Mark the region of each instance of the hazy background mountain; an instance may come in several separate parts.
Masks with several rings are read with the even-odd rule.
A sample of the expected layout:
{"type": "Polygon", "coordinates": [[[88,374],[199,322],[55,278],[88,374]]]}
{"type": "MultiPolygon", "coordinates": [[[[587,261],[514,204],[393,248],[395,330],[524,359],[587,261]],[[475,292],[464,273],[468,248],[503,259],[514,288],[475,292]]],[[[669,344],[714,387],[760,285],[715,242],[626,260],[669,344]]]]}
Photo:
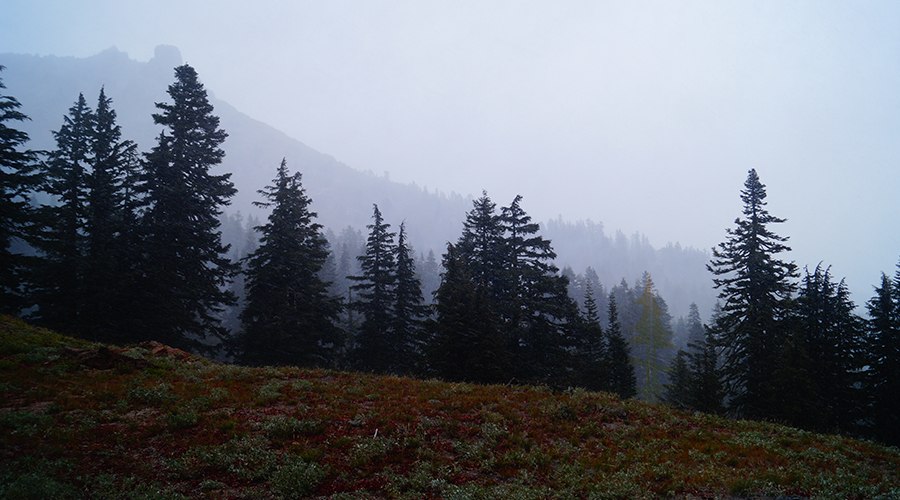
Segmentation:
{"type": "MultiPolygon", "coordinates": [[[[458,239],[466,212],[471,208],[472,194],[446,194],[434,188],[393,182],[388,175],[356,170],[247,115],[215,97],[215,88],[206,88],[222,126],[230,135],[223,146],[227,154],[220,171],[231,173],[238,192],[227,212],[262,218],[264,214],[251,203],[259,198],[257,191],[270,182],[281,159],[286,157],[290,170],[302,172],[304,183],[320,222],[336,234],[350,226],[363,232],[372,217],[372,204],[378,204],[387,222],[396,228],[405,220],[411,243],[418,254],[433,250],[439,259],[447,242],[458,239]]],[[[51,131],[60,129],[64,116],[82,92],[93,107],[102,86],[113,102],[124,136],[137,142],[141,151],[149,151],[161,129],[153,123],[154,103],[168,100],[167,87],[174,79],[173,68],[185,62],[176,47],[159,46],[149,62],[138,62],[113,47],[88,58],[1,54],[0,63],[8,68],[2,74],[9,95],[16,97],[31,120],[20,127],[31,135],[30,149],[49,149],[55,146],[51,131]]],[[[709,259],[708,252],[673,244],[656,250],[644,235],[616,230],[609,233],[599,221],[567,221],[561,218],[542,222],[542,235],[552,240],[559,267],[569,266],[577,274],[592,266],[607,290],[624,279],[632,284],[647,270],[675,317],[686,314],[690,303],[695,301],[706,318],[716,300],[705,265],[709,259]]],[[[500,207],[512,201],[491,197],[500,207]]],[[[238,242],[241,236],[229,233],[226,237],[238,242]]],[[[523,207],[527,212],[529,199],[524,199],[523,207]]]]}

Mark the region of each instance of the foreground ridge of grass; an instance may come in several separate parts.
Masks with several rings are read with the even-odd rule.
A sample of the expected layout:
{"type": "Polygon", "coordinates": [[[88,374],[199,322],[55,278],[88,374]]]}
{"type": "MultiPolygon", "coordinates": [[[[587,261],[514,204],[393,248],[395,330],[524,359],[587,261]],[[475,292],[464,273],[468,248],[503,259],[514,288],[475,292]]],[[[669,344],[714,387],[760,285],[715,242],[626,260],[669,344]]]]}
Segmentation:
{"type": "Polygon", "coordinates": [[[900,451],[839,436],[815,434],[770,424],[699,415],[581,390],[559,392],[540,387],[484,386],[296,368],[246,368],[215,363],[155,344],[117,348],[71,339],[9,317],[0,317],[0,498],[115,499],[243,498],[390,499],[554,499],[747,498],[900,499],[900,451]]]}

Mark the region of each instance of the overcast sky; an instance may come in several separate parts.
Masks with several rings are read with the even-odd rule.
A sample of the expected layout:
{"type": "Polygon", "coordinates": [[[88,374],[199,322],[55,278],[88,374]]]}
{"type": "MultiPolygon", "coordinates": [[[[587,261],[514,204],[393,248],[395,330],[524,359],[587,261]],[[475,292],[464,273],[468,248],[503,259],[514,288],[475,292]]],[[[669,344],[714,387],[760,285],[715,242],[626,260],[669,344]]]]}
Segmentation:
{"type": "Polygon", "coordinates": [[[708,249],[722,241],[741,209],[739,192],[751,167],[767,186],[770,213],[789,221],[772,229],[790,239],[794,251],[785,257],[801,266],[824,262],[838,278],[846,276],[858,306],[869,299],[882,271],[894,275],[900,251],[900,2],[682,1],[306,1],[161,0],[132,2],[117,0],[4,0],[0,20],[0,52],[86,57],[113,46],[142,62],[150,59],[157,44],[175,45],[209,90],[238,109],[351,166],[440,191],[479,195],[483,188],[502,206],[521,193],[525,210],[535,218],[593,219],[611,231],[644,232],[656,248],[671,243],[708,249]]]}

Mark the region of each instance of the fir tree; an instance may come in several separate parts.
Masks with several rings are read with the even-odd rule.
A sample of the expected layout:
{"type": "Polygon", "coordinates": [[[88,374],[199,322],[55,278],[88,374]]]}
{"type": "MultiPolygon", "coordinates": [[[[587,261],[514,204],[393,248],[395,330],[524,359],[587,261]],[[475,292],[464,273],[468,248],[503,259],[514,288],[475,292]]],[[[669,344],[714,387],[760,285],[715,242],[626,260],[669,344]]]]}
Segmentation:
{"type": "MultiPolygon", "coordinates": [[[[503,363],[486,363],[478,369],[486,373],[473,373],[469,375],[474,380],[492,379],[497,365],[509,370],[510,364],[506,362],[518,353],[519,343],[507,326],[509,310],[506,299],[511,295],[506,288],[508,279],[504,274],[506,255],[502,220],[497,213],[497,204],[490,200],[486,192],[482,192],[482,196],[473,202],[473,207],[466,215],[466,219],[463,223],[463,232],[455,247],[448,246],[448,253],[444,255],[443,264],[446,274],[442,279],[436,298],[439,302],[438,323],[451,317],[455,324],[449,328],[456,330],[469,329],[468,335],[478,334],[487,336],[487,344],[493,345],[495,333],[502,339],[504,356],[497,358],[503,363]],[[468,299],[476,295],[485,303],[479,309],[479,315],[472,318],[472,324],[465,327],[465,319],[439,313],[444,307],[453,307],[448,304],[440,305],[441,300],[448,300],[458,292],[468,299]],[[448,265],[465,266],[465,271],[449,273],[448,265]],[[465,285],[454,280],[470,279],[471,290],[465,285]],[[492,324],[495,332],[482,330],[492,324]],[[447,282],[447,276],[451,276],[454,281],[447,282]],[[446,293],[449,286],[453,293],[446,293]]],[[[506,373],[510,379],[516,376],[512,373],[506,373]]],[[[475,347],[481,343],[468,341],[475,347]]]]}
{"type": "Polygon", "coordinates": [[[604,331],[600,323],[600,316],[597,307],[592,284],[587,281],[585,293],[585,311],[580,334],[581,337],[577,354],[579,358],[577,384],[589,390],[604,390],[607,385],[608,356],[604,331]]]}
{"type": "Polygon", "coordinates": [[[687,338],[687,344],[704,342],[706,338],[706,332],[696,303],[691,303],[689,307],[689,312],[686,320],[687,338]]]}
{"type": "Polygon", "coordinates": [[[342,230],[336,238],[336,246],[340,248],[340,257],[337,271],[339,280],[333,288],[335,294],[341,297],[345,305],[340,323],[344,332],[346,341],[339,359],[339,366],[352,368],[353,364],[352,356],[355,345],[354,340],[358,335],[360,323],[360,315],[354,310],[355,293],[352,287],[353,281],[351,276],[358,275],[358,258],[365,250],[365,240],[360,231],[348,226],[342,230]]]}
{"type": "Polygon", "coordinates": [[[621,325],[619,321],[615,296],[611,292],[608,303],[608,318],[609,326],[606,331],[608,368],[607,376],[608,380],[606,390],[615,394],[623,400],[637,396],[635,370],[630,361],[630,351],[627,343],[621,331],[621,325]]]}
{"type": "Polygon", "coordinates": [[[589,323],[600,324],[600,317],[598,308],[592,283],[589,280],[586,284],[584,306],[585,309],[584,314],[585,318],[589,323]]]}
{"type": "Polygon", "coordinates": [[[573,361],[569,355],[576,346],[573,329],[576,325],[577,305],[568,297],[568,280],[557,275],[558,269],[552,262],[556,257],[550,242],[538,234],[540,228],[520,206],[522,196],[516,196],[512,203],[501,211],[502,238],[497,250],[503,262],[493,281],[500,284],[495,305],[508,331],[507,335],[515,349],[517,376],[524,380],[558,383],[565,377],[564,373],[571,365],[573,361]]]}
{"type": "Polygon", "coordinates": [[[427,351],[430,368],[434,375],[446,380],[491,383],[505,382],[509,380],[509,358],[506,342],[500,331],[499,323],[492,310],[487,290],[474,279],[471,269],[453,244],[448,243],[446,252],[443,257],[443,268],[442,281],[436,293],[435,319],[426,322],[431,336],[427,351]]]}
{"type": "Polygon", "coordinates": [[[433,250],[429,250],[423,261],[420,271],[421,276],[423,297],[426,304],[432,304],[434,300],[434,294],[437,290],[440,284],[440,266],[433,250]]]}
{"type": "Polygon", "coordinates": [[[597,311],[599,324],[605,327],[607,318],[600,312],[608,310],[608,303],[607,305],[608,296],[594,268],[589,265],[584,271],[582,279],[584,283],[583,288],[587,291],[590,287],[597,311]]]}
{"type": "Polygon", "coordinates": [[[669,382],[665,387],[665,392],[661,398],[665,403],[678,408],[692,408],[692,374],[688,365],[688,354],[684,349],[679,349],[674,360],[669,369],[669,382]]]}
{"type": "Polygon", "coordinates": [[[538,234],[540,228],[522,208],[520,204],[522,197],[518,194],[510,205],[502,208],[501,219],[504,243],[501,250],[506,252],[506,266],[512,278],[508,284],[513,287],[512,295],[517,296],[525,295],[530,292],[529,287],[550,275],[555,275],[559,270],[552,262],[556,257],[549,240],[546,240],[538,234]]]}
{"type": "Polygon", "coordinates": [[[222,243],[218,217],[236,191],[229,174],[213,175],[209,170],[221,163],[225,153],[220,146],[228,135],[222,129],[195,70],[189,64],[175,68],[176,81],[167,89],[173,103],[156,103],[160,113],[153,115],[154,122],[165,127],[144,163],[142,180],[146,207],[141,221],[143,241],[141,295],[137,298],[140,309],[133,317],[135,339],[153,339],[181,347],[204,347],[202,341],[210,337],[223,337],[225,333],[218,318],[224,307],[234,303],[234,296],[225,288],[237,268],[226,256],[229,248],[222,243]]]}
{"type": "Polygon", "coordinates": [[[398,370],[403,349],[398,340],[393,326],[395,312],[397,271],[394,246],[395,233],[389,232],[390,224],[385,223],[378,207],[374,204],[373,223],[366,226],[369,230],[365,254],[358,257],[362,275],[350,278],[357,283],[350,288],[355,293],[355,300],[352,306],[364,316],[356,340],[354,360],[357,369],[382,373],[387,373],[398,370]]]}
{"type": "Polygon", "coordinates": [[[707,267],[715,276],[713,281],[723,302],[722,311],[714,326],[716,334],[724,349],[725,379],[735,413],[744,417],[763,418],[773,413],[777,391],[772,378],[779,361],[779,350],[786,345],[787,330],[784,320],[790,308],[789,300],[794,287],[790,279],[796,276],[796,265],[776,259],[777,254],[791,250],[784,243],[787,239],[772,232],[767,226],[785,221],[769,214],[765,207],[766,191],[755,170],[751,170],[741,192],[741,198],[744,204],[743,217],[735,220],[736,228],[728,230],[729,239],[713,249],[713,258],[707,267]]]}
{"type": "Polygon", "coordinates": [[[393,331],[400,350],[397,362],[397,369],[400,373],[411,374],[422,368],[421,356],[423,352],[424,344],[422,322],[428,314],[428,308],[423,303],[421,283],[416,274],[415,264],[407,240],[405,224],[401,223],[395,248],[396,266],[396,278],[393,331]]]}
{"type": "Polygon", "coordinates": [[[569,296],[581,307],[583,302],[584,296],[583,284],[580,276],[575,274],[575,273],[571,266],[565,265],[560,272],[561,276],[565,277],[568,282],[568,287],[567,291],[569,296]]]}
{"type": "Polygon", "coordinates": [[[617,306],[618,315],[618,319],[623,332],[632,332],[643,312],[643,306],[636,301],[640,298],[640,294],[644,289],[644,285],[639,288],[633,289],[623,277],[619,284],[613,287],[610,291],[610,296],[615,298],[617,306]]]}
{"type": "Polygon", "coordinates": [[[246,305],[241,315],[244,330],[238,338],[241,362],[253,365],[284,365],[325,366],[331,364],[340,340],[340,332],[336,325],[341,308],[339,300],[328,293],[329,283],[321,281],[319,275],[328,256],[327,242],[321,234],[322,225],[313,221],[318,214],[309,210],[310,201],[302,185],[300,173],[290,174],[283,159],[272,184],[259,192],[267,202],[254,202],[256,206],[272,209],[266,224],[255,228],[261,235],[260,246],[246,257],[246,305]]]}
{"type": "MultiPolygon", "coordinates": [[[[7,122],[22,122],[30,119],[18,110],[22,105],[13,97],[0,93],[0,313],[18,315],[26,305],[23,275],[30,259],[12,248],[14,244],[25,240],[33,219],[27,194],[33,189],[37,179],[31,174],[37,161],[36,154],[29,150],[20,150],[30,140],[27,134],[7,124],[7,122]]],[[[6,88],[0,77],[0,91],[6,88]]],[[[0,72],[6,69],[0,65],[0,72]]]]}
{"type": "Polygon", "coordinates": [[[489,299],[498,304],[507,294],[500,280],[503,273],[505,257],[505,251],[503,237],[504,230],[500,216],[496,212],[496,206],[484,192],[481,198],[474,201],[474,208],[466,214],[463,232],[456,246],[459,254],[467,264],[471,272],[471,279],[488,294],[489,299]]]}
{"type": "Polygon", "coordinates": [[[347,277],[353,275],[351,260],[354,259],[346,242],[339,246],[339,256],[336,268],[336,280],[332,287],[334,295],[347,299],[350,283],[347,277]]]}
{"type": "Polygon", "coordinates": [[[496,373],[498,369],[512,370],[519,360],[513,361],[520,347],[517,336],[510,331],[508,324],[511,307],[508,302],[512,294],[508,287],[509,277],[504,274],[507,263],[503,224],[495,204],[484,191],[481,197],[473,201],[473,208],[467,214],[463,226],[463,232],[455,246],[448,245],[448,253],[443,256],[443,266],[445,270],[436,298],[438,303],[437,320],[440,326],[446,328],[440,338],[450,336],[449,330],[455,335],[462,335],[468,345],[463,348],[471,355],[480,346],[489,346],[494,357],[492,362],[490,357],[482,358],[483,354],[476,355],[480,362],[463,364],[478,370],[468,375],[458,374],[455,378],[459,380],[488,381],[499,381],[503,378],[512,379],[518,377],[522,370],[508,371],[501,376],[496,373]],[[459,317],[461,312],[446,302],[458,296],[470,302],[476,297],[485,302],[477,309],[478,314],[470,318],[459,317]],[[496,351],[498,338],[502,346],[502,356],[496,351]],[[484,341],[474,341],[473,336],[485,336],[484,341]],[[443,321],[452,321],[451,325],[444,325],[443,321]],[[456,266],[452,273],[448,265],[456,266]],[[488,325],[495,330],[487,331],[488,325]],[[460,280],[469,280],[467,285],[460,280]]]}
{"type": "Polygon", "coordinates": [[[85,256],[84,295],[81,299],[84,305],[81,335],[109,342],[122,342],[126,322],[121,316],[129,308],[125,298],[137,281],[133,269],[138,257],[135,250],[140,245],[139,236],[135,230],[138,200],[136,194],[138,186],[139,165],[136,143],[122,138],[121,128],[116,121],[116,114],[111,105],[112,101],[101,88],[94,117],[90,171],[85,180],[87,187],[87,214],[85,224],[87,246],[85,256]]]}
{"type": "Polygon", "coordinates": [[[865,415],[859,387],[861,383],[865,360],[862,355],[864,351],[864,322],[853,312],[855,308],[844,281],[837,283],[832,282],[829,268],[823,268],[821,264],[811,273],[807,269],[801,284],[794,311],[797,331],[804,336],[806,354],[809,358],[810,374],[815,386],[814,412],[819,420],[816,424],[816,430],[827,431],[851,431],[865,415]]]}
{"type": "Polygon", "coordinates": [[[892,281],[886,274],[882,274],[880,286],[875,288],[875,296],[871,298],[867,304],[869,315],[868,327],[869,333],[869,345],[868,349],[870,369],[867,374],[867,392],[871,401],[872,436],[889,445],[900,446],[900,401],[897,397],[900,392],[900,269],[895,277],[892,281]]]}
{"type": "Polygon", "coordinates": [[[82,94],[64,118],[64,125],[54,134],[57,143],[41,173],[44,180],[43,191],[51,196],[51,204],[41,206],[40,237],[35,240],[42,257],[38,270],[34,294],[38,307],[33,316],[36,321],[72,335],[108,342],[124,342],[122,332],[127,330],[125,319],[129,312],[127,296],[135,286],[134,276],[135,250],[141,244],[135,231],[137,168],[136,146],[132,141],[123,140],[110,99],[101,88],[96,111],[90,109],[82,94]]]}
{"type": "Polygon", "coordinates": [[[91,168],[94,133],[94,114],[83,95],[79,94],[78,100],[69,110],[60,129],[54,132],[56,147],[50,154],[46,166],[41,173],[43,179],[42,190],[52,197],[51,203],[40,206],[42,231],[36,243],[42,258],[38,268],[37,287],[34,293],[38,308],[31,316],[38,323],[68,334],[77,334],[78,325],[84,325],[84,304],[81,299],[84,295],[87,244],[88,189],[86,180],[91,168]]]}

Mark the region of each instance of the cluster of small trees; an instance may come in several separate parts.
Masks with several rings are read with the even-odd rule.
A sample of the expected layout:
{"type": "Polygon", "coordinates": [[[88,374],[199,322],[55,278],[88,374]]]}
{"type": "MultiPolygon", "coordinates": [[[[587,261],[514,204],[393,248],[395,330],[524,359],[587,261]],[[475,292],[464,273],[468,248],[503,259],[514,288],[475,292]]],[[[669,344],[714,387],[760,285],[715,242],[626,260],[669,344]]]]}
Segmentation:
{"type": "Polygon", "coordinates": [[[814,430],[846,432],[873,437],[891,444],[900,444],[900,328],[900,270],[892,280],[885,274],[867,306],[869,319],[857,316],[844,281],[835,282],[827,268],[820,264],[812,272],[807,268],[801,280],[795,264],[779,259],[777,255],[790,250],[786,239],[773,232],[770,226],[785,221],[767,212],[765,188],[754,169],[750,171],[741,194],[744,208],[727,240],[715,248],[708,269],[715,275],[714,284],[720,291],[720,308],[715,313],[708,331],[702,337],[696,332],[688,352],[680,353],[674,365],[669,401],[707,411],[719,411],[725,406],[733,415],[755,419],[771,419],[814,430]]]}
{"type": "Polygon", "coordinates": [[[568,278],[559,275],[552,261],[555,257],[550,242],[537,235],[539,228],[520,207],[521,197],[516,197],[510,205],[497,212],[496,206],[485,193],[467,214],[462,235],[455,244],[449,244],[443,258],[444,275],[435,296],[435,316],[427,325],[430,343],[431,368],[441,377],[491,382],[513,380],[604,389],[628,397],[635,394],[634,371],[628,361],[628,350],[619,324],[615,300],[610,300],[609,328],[603,330],[592,291],[588,293],[586,313],[582,314],[577,304],[568,295],[568,278]]]}

